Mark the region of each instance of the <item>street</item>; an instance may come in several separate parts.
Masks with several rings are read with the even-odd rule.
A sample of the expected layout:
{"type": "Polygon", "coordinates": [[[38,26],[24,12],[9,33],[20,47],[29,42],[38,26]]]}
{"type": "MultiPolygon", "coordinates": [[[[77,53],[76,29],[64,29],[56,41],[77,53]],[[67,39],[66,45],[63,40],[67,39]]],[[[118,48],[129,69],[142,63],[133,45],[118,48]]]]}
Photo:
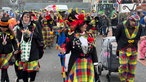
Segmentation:
{"type": "MultiPolygon", "coordinates": [[[[45,51],[45,53],[43,57],[40,61],[40,63],[41,67],[39,72],[37,74],[36,81],[34,82],[63,82],[61,74],[61,66],[59,57],[57,56],[58,52],[55,48],[55,44],[54,43],[54,47],[50,48],[47,48],[45,51]]],[[[142,64],[138,62],[136,72],[136,78],[135,82],[145,82],[146,80],[146,67],[142,65],[142,64]]],[[[10,82],[15,82],[16,76],[15,71],[14,73],[14,68],[15,67],[11,66],[8,71],[10,79],[10,82]]],[[[101,44],[102,38],[103,37],[99,36],[97,38],[97,51],[98,53],[96,54],[99,54],[101,49],[101,44]]],[[[111,77],[111,82],[120,82],[118,77],[118,73],[116,72],[117,73],[112,73],[110,79],[111,77]]],[[[103,70],[101,77],[100,75],[101,82],[107,82],[106,76],[107,72],[107,70],[103,70]]],[[[19,81],[22,82],[24,81],[19,81]]]]}

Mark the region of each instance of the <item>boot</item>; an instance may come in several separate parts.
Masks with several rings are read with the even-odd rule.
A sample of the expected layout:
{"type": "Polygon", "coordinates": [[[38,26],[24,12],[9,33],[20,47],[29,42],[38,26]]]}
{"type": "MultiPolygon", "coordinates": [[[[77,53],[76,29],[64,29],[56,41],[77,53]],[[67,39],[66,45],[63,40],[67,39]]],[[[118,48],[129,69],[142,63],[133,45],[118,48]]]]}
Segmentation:
{"type": "Polygon", "coordinates": [[[8,76],[7,69],[2,69],[2,71],[1,82],[6,82],[4,81],[9,82],[9,77],[8,76]]]}
{"type": "Polygon", "coordinates": [[[19,82],[19,79],[17,78],[16,77],[15,82],[19,82]]]}
{"type": "Polygon", "coordinates": [[[5,79],[3,78],[1,78],[1,82],[5,82],[5,79]]]}
{"type": "Polygon", "coordinates": [[[1,82],[5,82],[6,74],[6,69],[1,69],[1,82]]]}
{"type": "Polygon", "coordinates": [[[6,77],[5,80],[6,82],[10,82],[9,79],[8,73],[6,73],[6,77]]]}
{"type": "Polygon", "coordinates": [[[34,71],[30,73],[30,82],[34,82],[35,81],[36,73],[38,72],[34,71]]]}

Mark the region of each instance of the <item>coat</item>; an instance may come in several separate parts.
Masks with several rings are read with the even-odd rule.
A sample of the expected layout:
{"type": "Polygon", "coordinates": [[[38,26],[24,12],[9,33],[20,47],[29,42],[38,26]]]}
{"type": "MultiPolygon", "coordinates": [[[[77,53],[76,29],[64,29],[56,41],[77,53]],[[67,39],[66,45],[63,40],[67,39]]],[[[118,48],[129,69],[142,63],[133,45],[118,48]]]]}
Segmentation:
{"type": "Polygon", "coordinates": [[[80,42],[76,44],[80,44],[78,45],[73,45],[77,42],[78,42],[78,40],[75,36],[75,34],[73,37],[73,35],[68,38],[70,39],[66,44],[66,54],[70,52],[71,50],[71,57],[70,55],[69,65],[68,72],[70,72],[73,65],[77,58],[86,58],[90,57],[93,62],[93,63],[98,62],[98,60],[95,46],[91,45],[90,49],[89,47],[88,55],[86,56],[82,56],[80,55],[84,52],[83,51],[79,46],[81,46],[80,43],[80,42]]]}
{"type": "Polygon", "coordinates": [[[123,23],[122,23],[118,25],[117,30],[115,35],[116,39],[116,40],[118,44],[117,50],[121,50],[122,48],[129,47],[128,44],[129,46],[128,40],[134,40],[134,41],[131,45],[130,47],[136,48],[137,50],[137,44],[140,38],[142,31],[142,27],[140,24],[139,27],[138,32],[136,36],[137,37],[135,37],[131,39],[127,38],[126,35],[124,25],[123,23]]]}
{"type": "MultiPolygon", "coordinates": [[[[35,22],[30,22],[32,23],[28,26],[29,32],[30,30],[33,34],[31,45],[30,56],[29,61],[34,61],[39,59],[39,42],[38,44],[39,40],[42,40],[42,37],[39,31],[38,30],[37,24],[34,23],[35,22]],[[36,27],[34,27],[34,24],[35,24],[36,27]]],[[[16,36],[19,42],[21,42],[22,32],[20,31],[24,29],[24,28],[21,23],[18,25],[20,29],[17,29],[16,34],[16,36]]],[[[19,60],[21,59],[19,54],[17,57],[18,61],[19,60]]],[[[27,40],[29,38],[24,37],[24,40],[27,40]]]]}

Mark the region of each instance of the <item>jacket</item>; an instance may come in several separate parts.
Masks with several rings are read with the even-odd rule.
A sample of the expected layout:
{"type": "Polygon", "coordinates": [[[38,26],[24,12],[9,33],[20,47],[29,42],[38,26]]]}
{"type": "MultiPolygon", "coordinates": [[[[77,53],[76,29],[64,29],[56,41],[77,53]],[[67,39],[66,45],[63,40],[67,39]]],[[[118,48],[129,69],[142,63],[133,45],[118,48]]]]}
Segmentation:
{"type": "Polygon", "coordinates": [[[117,30],[115,35],[116,39],[118,45],[117,50],[120,50],[124,48],[129,47],[136,48],[137,50],[137,44],[140,38],[142,31],[142,27],[140,24],[139,27],[138,32],[136,36],[137,37],[135,37],[131,39],[127,38],[125,31],[124,24],[122,24],[124,23],[120,24],[117,26],[117,30]],[[127,42],[130,40],[134,40],[134,42],[132,43],[127,42]],[[129,45],[130,43],[130,47],[129,45]]]}
{"type": "MultiPolygon", "coordinates": [[[[42,38],[42,37],[39,31],[38,30],[37,24],[34,23],[35,22],[30,22],[32,23],[28,26],[29,31],[31,31],[33,33],[31,45],[30,56],[29,61],[32,61],[40,59],[39,58],[39,45],[38,40],[41,40],[42,38]],[[33,25],[35,24],[35,26],[33,25]]],[[[16,34],[18,41],[21,42],[22,32],[20,31],[24,29],[24,28],[22,24],[21,23],[17,26],[19,26],[19,29],[17,29],[16,34]]],[[[19,54],[17,57],[18,61],[19,60],[21,59],[19,54]]],[[[24,37],[24,41],[25,40],[29,38],[24,37]]]]}

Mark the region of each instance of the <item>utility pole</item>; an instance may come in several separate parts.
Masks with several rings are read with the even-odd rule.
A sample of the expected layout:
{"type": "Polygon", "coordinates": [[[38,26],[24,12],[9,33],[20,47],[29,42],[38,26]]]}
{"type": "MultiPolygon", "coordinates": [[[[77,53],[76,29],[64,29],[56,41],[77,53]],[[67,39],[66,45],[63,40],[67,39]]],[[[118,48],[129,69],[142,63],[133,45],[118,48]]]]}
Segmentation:
{"type": "Polygon", "coordinates": [[[21,0],[18,1],[18,7],[20,13],[21,11],[21,0]]]}

